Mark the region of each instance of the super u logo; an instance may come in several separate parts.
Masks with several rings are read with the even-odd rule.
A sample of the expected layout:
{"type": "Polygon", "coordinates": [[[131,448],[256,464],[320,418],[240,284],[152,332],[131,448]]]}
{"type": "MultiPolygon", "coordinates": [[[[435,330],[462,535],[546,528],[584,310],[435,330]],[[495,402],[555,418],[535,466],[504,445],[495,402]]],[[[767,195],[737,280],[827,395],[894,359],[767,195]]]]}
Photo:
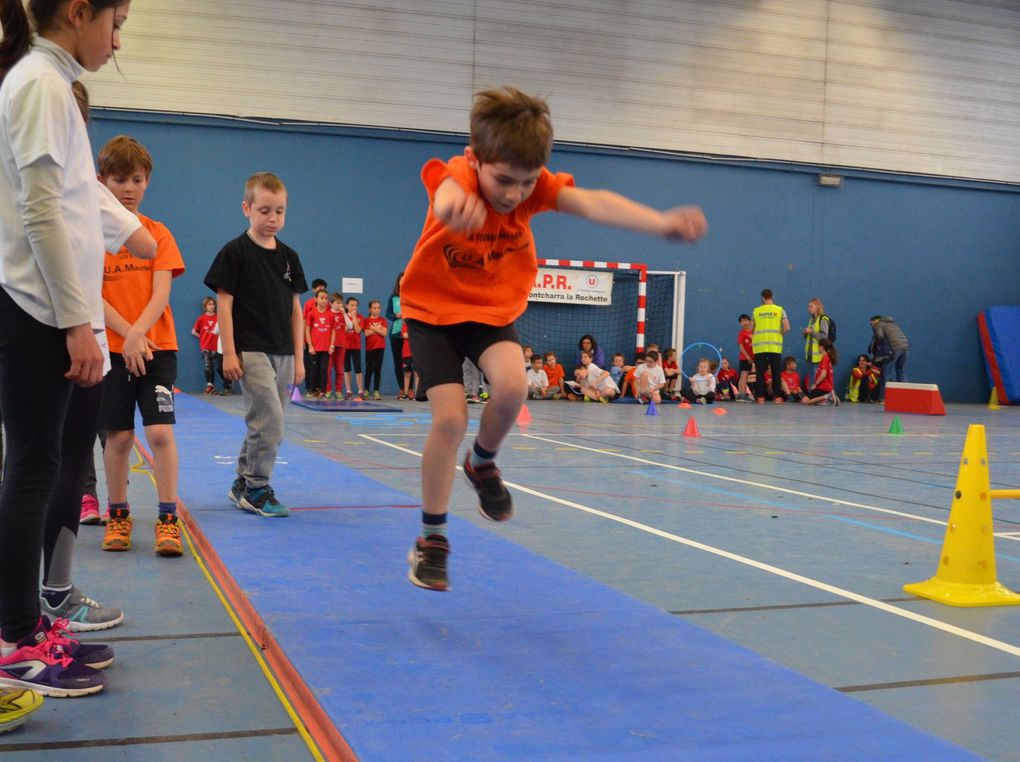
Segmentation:
{"type": "Polygon", "coordinates": [[[590,288],[594,289],[598,286],[600,281],[598,276],[594,274],[589,274],[586,279],[586,285],[590,288]]]}

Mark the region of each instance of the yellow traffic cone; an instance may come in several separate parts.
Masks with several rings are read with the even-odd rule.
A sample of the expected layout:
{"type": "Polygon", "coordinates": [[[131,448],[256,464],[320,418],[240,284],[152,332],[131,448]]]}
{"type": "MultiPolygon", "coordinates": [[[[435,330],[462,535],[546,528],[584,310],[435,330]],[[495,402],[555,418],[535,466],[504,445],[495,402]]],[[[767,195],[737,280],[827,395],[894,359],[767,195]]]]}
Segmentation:
{"type": "Polygon", "coordinates": [[[951,510],[936,575],[927,581],[904,585],[905,592],[952,606],[969,607],[1000,605],[1020,605],[1020,596],[997,582],[987,450],[984,425],[971,425],[968,429],[951,510]]]}
{"type": "Polygon", "coordinates": [[[998,399],[996,387],[993,386],[991,390],[990,396],[988,404],[988,409],[993,410],[1000,410],[1000,405],[998,399]]]}

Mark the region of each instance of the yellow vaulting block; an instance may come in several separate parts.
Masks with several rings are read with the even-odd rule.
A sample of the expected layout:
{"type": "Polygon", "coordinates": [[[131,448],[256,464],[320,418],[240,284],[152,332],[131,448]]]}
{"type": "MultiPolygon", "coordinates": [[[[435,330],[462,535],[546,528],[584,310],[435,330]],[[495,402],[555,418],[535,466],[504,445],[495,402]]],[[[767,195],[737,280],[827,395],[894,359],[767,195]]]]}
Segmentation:
{"type": "Polygon", "coordinates": [[[953,606],[968,607],[1003,605],[1020,605],[1020,596],[997,581],[993,528],[992,496],[984,425],[971,425],[968,429],[948,524],[936,574],[927,581],[904,585],[903,590],[917,596],[953,606]]]}

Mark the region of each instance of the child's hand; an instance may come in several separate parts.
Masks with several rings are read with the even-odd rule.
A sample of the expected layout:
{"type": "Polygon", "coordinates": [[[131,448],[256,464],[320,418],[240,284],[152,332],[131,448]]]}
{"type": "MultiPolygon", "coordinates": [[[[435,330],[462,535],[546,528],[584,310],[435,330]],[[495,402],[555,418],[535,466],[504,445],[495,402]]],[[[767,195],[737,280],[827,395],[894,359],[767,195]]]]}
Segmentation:
{"type": "Polygon", "coordinates": [[[138,378],[146,374],[145,362],[153,359],[153,349],[159,348],[143,334],[130,332],[124,341],[123,354],[127,370],[138,378]]]}
{"type": "Polygon", "coordinates": [[[708,229],[707,221],[704,214],[698,206],[681,206],[663,212],[663,236],[670,240],[682,240],[691,244],[704,236],[708,229]]]}
{"type": "Polygon", "coordinates": [[[451,178],[446,179],[437,192],[433,208],[435,215],[448,228],[454,232],[469,232],[479,229],[484,224],[486,217],[485,204],[481,197],[475,194],[467,193],[451,178]]]}
{"type": "Polygon", "coordinates": [[[63,375],[80,387],[91,387],[102,381],[103,375],[104,356],[90,324],[86,323],[66,329],[66,343],[70,361],[69,370],[63,375]]]}
{"type": "Polygon", "coordinates": [[[241,379],[243,375],[243,368],[239,356],[235,353],[229,353],[224,352],[222,362],[222,376],[228,380],[233,381],[241,379]]]}

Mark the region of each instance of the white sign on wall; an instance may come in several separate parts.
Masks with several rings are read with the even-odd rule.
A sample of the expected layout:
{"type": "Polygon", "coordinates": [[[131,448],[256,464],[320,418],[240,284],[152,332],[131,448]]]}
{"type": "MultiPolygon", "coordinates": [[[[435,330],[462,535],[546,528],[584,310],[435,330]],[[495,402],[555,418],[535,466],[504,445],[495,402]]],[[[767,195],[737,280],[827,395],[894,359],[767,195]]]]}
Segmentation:
{"type": "Polygon", "coordinates": [[[613,272],[572,269],[539,268],[533,288],[529,295],[529,301],[587,304],[599,306],[610,306],[612,302],[613,272]]]}

